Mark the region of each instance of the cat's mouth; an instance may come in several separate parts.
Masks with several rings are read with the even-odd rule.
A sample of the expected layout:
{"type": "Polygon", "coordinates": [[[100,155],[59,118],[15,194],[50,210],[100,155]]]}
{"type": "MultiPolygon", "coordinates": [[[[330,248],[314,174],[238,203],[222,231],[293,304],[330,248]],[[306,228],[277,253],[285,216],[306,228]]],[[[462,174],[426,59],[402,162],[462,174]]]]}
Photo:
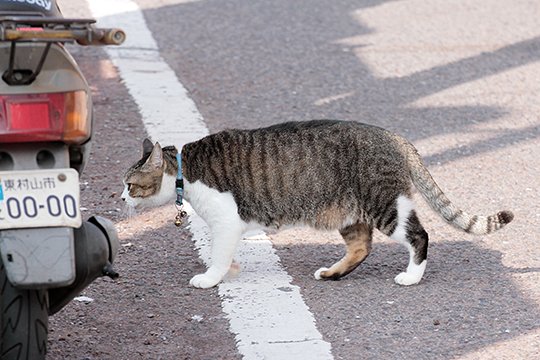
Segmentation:
{"type": "Polygon", "coordinates": [[[135,202],[131,199],[127,198],[122,198],[122,199],[124,202],[125,207],[128,208],[135,209],[139,209],[143,208],[140,203],[135,202]]]}

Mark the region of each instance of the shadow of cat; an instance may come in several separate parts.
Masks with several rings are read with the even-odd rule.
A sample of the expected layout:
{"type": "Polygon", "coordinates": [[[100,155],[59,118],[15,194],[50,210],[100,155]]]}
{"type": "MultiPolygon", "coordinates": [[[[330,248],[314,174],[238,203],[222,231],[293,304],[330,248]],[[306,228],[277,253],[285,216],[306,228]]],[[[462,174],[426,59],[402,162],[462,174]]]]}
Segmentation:
{"type": "Polygon", "coordinates": [[[370,255],[357,269],[341,280],[321,282],[313,279],[312,273],[321,265],[331,263],[342,255],[344,246],[329,244],[315,245],[311,244],[276,246],[276,250],[284,266],[300,287],[306,303],[315,315],[319,328],[327,330],[322,333],[331,341],[339,341],[341,345],[339,352],[344,354],[361,351],[364,358],[376,357],[391,358],[454,358],[483,348],[495,343],[529,333],[539,328],[540,310],[534,302],[526,297],[516,281],[519,276],[538,273],[540,268],[510,268],[503,265],[501,252],[478,246],[472,241],[430,242],[427,269],[423,279],[417,286],[405,287],[394,284],[393,277],[407,266],[406,250],[398,244],[389,242],[376,242],[370,255]],[[347,341],[343,343],[343,336],[347,337],[347,341]]]}

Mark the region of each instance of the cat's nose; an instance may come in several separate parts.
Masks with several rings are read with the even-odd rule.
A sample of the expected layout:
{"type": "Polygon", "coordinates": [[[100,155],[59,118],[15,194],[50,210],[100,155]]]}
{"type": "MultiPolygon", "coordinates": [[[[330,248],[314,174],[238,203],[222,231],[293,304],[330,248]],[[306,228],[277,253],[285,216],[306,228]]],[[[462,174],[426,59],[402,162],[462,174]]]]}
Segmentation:
{"type": "Polygon", "coordinates": [[[121,199],[124,201],[126,201],[128,194],[127,187],[124,187],[124,188],[121,194],[121,199]]]}

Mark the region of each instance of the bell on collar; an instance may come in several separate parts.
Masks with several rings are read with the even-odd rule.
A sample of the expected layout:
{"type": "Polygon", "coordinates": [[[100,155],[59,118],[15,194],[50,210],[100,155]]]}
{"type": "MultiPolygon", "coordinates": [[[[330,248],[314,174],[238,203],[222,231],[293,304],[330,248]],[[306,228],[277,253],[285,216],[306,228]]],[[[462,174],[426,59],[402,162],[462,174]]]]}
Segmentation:
{"type": "Polygon", "coordinates": [[[183,224],[185,219],[187,216],[187,212],[183,210],[179,210],[175,218],[174,224],[178,227],[179,227],[183,224]]]}

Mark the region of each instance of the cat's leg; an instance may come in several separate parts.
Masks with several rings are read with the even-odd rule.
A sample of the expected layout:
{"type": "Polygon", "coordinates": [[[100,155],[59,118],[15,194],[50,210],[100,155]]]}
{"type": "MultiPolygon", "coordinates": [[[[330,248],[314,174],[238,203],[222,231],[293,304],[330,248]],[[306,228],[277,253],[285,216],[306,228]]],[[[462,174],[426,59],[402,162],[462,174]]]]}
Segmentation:
{"type": "Polygon", "coordinates": [[[404,285],[411,285],[416,284],[421,280],[425,270],[427,262],[428,240],[428,235],[420,223],[414,209],[412,201],[408,198],[404,196],[400,196],[397,201],[398,218],[396,227],[390,237],[404,244],[409,249],[409,263],[406,271],[397,275],[394,280],[397,284],[404,285]]]}
{"type": "Polygon", "coordinates": [[[369,255],[371,248],[373,228],[367,224],[361,223],[357,223],[340,230],[340,233],[344,239],[347,247],[346,255],[339,261],[329,268],[321,268],[314,273],[315,279],[329,279],[336,280],[346,275],[352,271],[369,255]]]}
{"type": "Polygon", "coordinates": [[[204,274],[195,275],[190,281],[191,285],[198,288],[209,288],[218,284],[234,266],[239,272],[239,264],[233,264],[233,259],[235,252],[243,231],[243,227],[240,219],[234,219],[234,215],[228,220],[224,219],[216,224],[216,222],[209,224],[211,231],[211,265],[204,274]]]}
{"type": "Polygon", "coordinates": [[[241,219],[238,213],[237,205],[231,193],[226,192],[222,193],[214,189],[207,186],[201,182],[190,183],[184,180],[186,197],[195,211],[209,226],[211,233],[211,264],[205,273],[194,276],[190,281],[191,285],[198,288],[207,288],[212,287],[218,284],[230,270],[233,263],[233,258],[242,234],[245,229],[245,224],[241,219]]]}

